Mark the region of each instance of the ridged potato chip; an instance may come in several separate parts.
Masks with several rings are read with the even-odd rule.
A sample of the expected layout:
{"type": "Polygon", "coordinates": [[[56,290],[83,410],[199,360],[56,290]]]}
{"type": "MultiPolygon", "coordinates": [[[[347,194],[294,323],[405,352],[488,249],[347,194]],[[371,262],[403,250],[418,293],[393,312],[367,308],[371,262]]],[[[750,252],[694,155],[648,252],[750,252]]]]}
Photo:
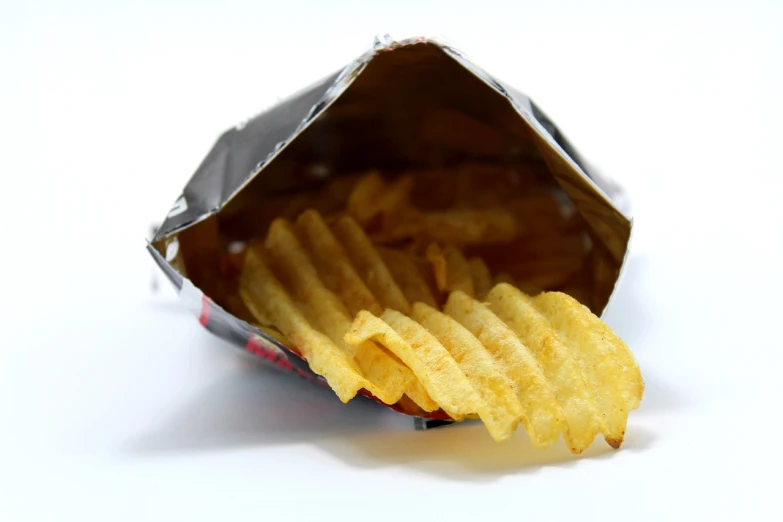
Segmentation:
{"type": "MultiPolygon", "coordinates": [[[[397,250],[386,248],[379,248],[378,250],[382,258],[389,270],[393,278],[400,288],[406,298],[410,303],[421,302],[425,303],[431,306],[438,306],[428,283],[425,277],[421,272],[413,259],[407,253],[397,250]]],[[[373,309],[366,307],[364,308],[374,313],[373,309]]]]}
{"type": "Polygon", "coordinates": [[[512,241],[516,236],[521,226],[511,213],[501,208],[490,208],[488,209],[452,209],[441,211],[424,212],[414,209],[402,214],[402,218],[391,226],[373,234],[372,239],[379,243],[391,243],[406,239],[412,239],[422,242],[437,242],[442,244],[463,245],[491,243],[504,243],[512,241]]]}
{"type": "Polygon", "coordinates": [[[418,407],[425,412],[432,412],[440,409],[440,406],[429,395],[421,382],[417,378],[406,392],[405,396],[411,400],[418,407]]]}
{"type": "Polygon", "coordinates": [[[516,387],[517,396],[523,408],[524,415],[522,421],[534,445],[540,448],[546,448],[557,440],[563,430],[563,413],[552,388],[532,353],[506,325],[485,306],[462,292],[456,291],[449,296],[444,311],[463,325],[481,342],[507,371],[507,375],[516,387]]]}
{"type": "Polygon", "coordinates": [[[474,288],[475,296],[479,298],[483,298],[488,293],[492,286],[492,279],[490,271],[485,262],[479,257],[473,257],[467,260],[474,288]]]}
{"type": "Polygon", "coordinates": [[[516,395],[514,386],[487,350],[478,339],[454,319],[422,303],[415,303],[410,317],[419,323],[441,343],[461,368],[479,397],[476,411],[493,438],[499,442],[509,439],[522,417],[522,407],[516,395]]]}
{"type": "Polygon", "coordinates": [[[616,448],[620,446],[624,437],[628,414],[632,410],[638,408],[644,391],[644,383],[638,366],[633,355],[623,341],[602,321],[586,307],[566,294],[555,292],[550,292],[534,297],[532,302],[550,322],[571,350],[579,364],[599,406],[599,410],[605,417],[609,433],[604,434],[607,443],[616,448]]]}
{"type": "Polygon", "coordinates": [[[607,428],[598,414],[592,392],[588,386],[578,362],[574,360],[572,353],[543,314],[533,305],[532,300],[517,289],[507,284],[496,285],[488,294],[486,300],[491,311],[505,323],[534,354],[544,374],[553,387],[563,412],[566,425],[565,439],[572,452],[580,453],[590,445],[598,432],[608,433],[607,428]]]}
{"type": "Polygon", "coordinates": [[[373,343],[362,343],[358,345],[347,345],[343,339],[351,324],[351,317],[340,299],[322,284],[315,269],[297,239],[292,224],[284,220],[276,220],[271,226],[265,244],[275,262],[274,265],[298,301],[304,305],[305,315],[310,323],[319,327],[334,343],[342,348],[353,357],[369,381],[374,384],[372,393],[386,402],[392,404],[398,400],[414,380],[410,370],[395,360],[373,343]]]}
{"type": "Polygon", "coordinates": [[[438,289],[442,292],[449,292],[457,290],[461,291],[473,297],[474,293],[474,287],[470,267],[467,261],[458,249],[450,245],[442,248],[436,243],[432,243],[427,248],[425,254],[427,259],[432,265],[433,271],[438,289]]]}
{"type": "Polygon", "coordinates": [[[409,176],[403,176],[388,184],[377,171],[372,171],[357,182],[349,198],[347,208],[349,214],[355,218],[357,222],[365,226],[371,224],[375,219],[380,219],[382,225],[387,224],[396,218],[403,210],[407,208],[413,186],[413,179],[409,176]]]}
{"type": "Polygon", "coordinates": [[[347,402],[363,388],[370,390],[374,387],[362,374],[360,369],[349,355],[340,349],[326,336],[311,326],[293,303],[288,295],[264,262],[262,254],[256,249],[248,249],[240,283],[240,295],[252,314],[270,318],[282,334],[293,343],[292,348],[298,351],[308,362],[313,372],[324,377],[342,402],[347,402]]]}
{"type": "Polygon", "coordinates": [[[454,419],[462,419],[477,411],[479,401],[478,396],[465,375],[454,360],[436,338],[418,323],[401,313],[393,310],[386,310],[379,318],[365,311],[359,313],[345,339],[349,344],[357,345],[369,340],[373,340],[384,346],[402,360],[414,373],[432,399],[447,413],[454,419]]]}
{"type": "Polygon", "coordinates": [[[384,308],[388,308],[406,313],[410,312],[410,304],[398,287],[381,257],[367,236],[354,219],[345,216],[334,225],[333,231],[345,249],[354,266],[368,287],[384,308]]]}
{"type": "Polygon", "coordinates": [[[297,221],[297,226],[304,244],[317,267],[324,284],[334,293],[338,294],[353,317],[361,310],[365,309],[377,314],[382,313],[383,309],[356,271],[343,247],[338,241],[319,213],[310,210],[301,214],[297,221]]]}

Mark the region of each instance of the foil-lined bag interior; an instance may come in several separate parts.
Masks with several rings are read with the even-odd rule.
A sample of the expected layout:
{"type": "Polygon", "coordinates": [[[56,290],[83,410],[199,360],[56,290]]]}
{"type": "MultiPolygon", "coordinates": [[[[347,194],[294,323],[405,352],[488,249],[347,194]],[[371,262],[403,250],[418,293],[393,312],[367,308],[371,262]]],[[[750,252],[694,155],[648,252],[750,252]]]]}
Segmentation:
{"type": "MultiPolygon", "coordinates": [[[[584,248],[571,255],[566,247],[562,258],[576,269],[567,282],[545,290],[561,290],[566,283],[568,292],[600,316],[605,309],[621,273],[630,237],[631,221],[608,195],[612,189],[591,171],[560,131],[529,98],[491,77],[450,46],[421,38],[403,41],[378,40],[374,48],[338,72],[221,136],[184,190],[148,248],[205,327],[217,335],[263,357],[281,368],[323,384],[323,379],[310,372],[305,361],[274,338],[274,333],[257,327],[237,292],[244,247],[263,238],[271,221],[281,216],[291,219],[314,204],[324,216],[343,207],[356,176],[374,169],[388,179],[410,173],[421,181],[412,202],[436,209],[449,195],[428,189],[427,179],[452,176],[467,165],[484,165],[488,184],[492,184],[492,166],[518,176],[518,190],[548,191],[556,195],[562,212],[577,217],[584,248]]],[[[493,245],[497,254],[493,259],[502,259],[503,244],[493,245]]]]}

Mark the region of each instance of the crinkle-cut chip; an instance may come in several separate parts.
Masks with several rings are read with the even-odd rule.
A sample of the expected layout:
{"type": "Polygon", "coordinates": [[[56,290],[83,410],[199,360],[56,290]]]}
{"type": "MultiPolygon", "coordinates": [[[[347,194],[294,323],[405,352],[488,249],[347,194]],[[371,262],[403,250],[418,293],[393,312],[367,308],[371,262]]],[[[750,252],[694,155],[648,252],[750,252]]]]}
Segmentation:
{"type": "Polygon", "coordinates": [[[440,309],[445,302],[445,300],[438,290],[436,279],[430,263],[426,258],[424,254],[427,245],[422,245],[418,248],[409,250],[405,252],[407,253],[416,265],[423,276],[432,294],[435,299],[439,309],[440,309]]]}
{"type": "Polygon", "coordinates": [[[284,336],[289,339],[295,349],[307,360],[310,367],[316,374],[323,376],[342,402],[349,402],[362,387],[375,394],[375,388],[362,374],[360,369],[349,355],[337,347],[328,337],[314,329],[297,309],[286,292],[264,262],[262,253],[256,248],[247,250],[246,258],[240,280],[239,292],[245,304],[254,316],[270,319],[284,336]]]}
{"type": "MultiPolygon", "coordinates": [[[[261,308],[257,307],[251,314],[254,320],[253,325],[257,327],[263,326],[264,327],[271,327],[277,329],[274,324],[272,318],[267,313],[266,308],[261,308]]],[[[248,250],[254,250],[254,256],[259,257],[262,255],[264,248],[262,245],[256,245],[242,253],[246,259],[250,259],[247,254],[248,250]]],[[[244,265],[247,261],[243,261],[243,265],[242,272],[240,272],[240,279],[246,269],[244,265]]],[[[243,299],[243,303],[247,306],[247,305],[243,299]]]]}
{"type": "Polygon", "coordinates": [[[422,238],[421,229],[413,216],[417,215],[417,211],[409,209],[402,213],[402,217],[394,222],[387,225],[376,230],[367,230],[368,236],[373,244],[382,245],[395,246],[404,243],[422,243],[427,240],[422,238]]]}
{"type": "Polygon", "coordinates": [[[570,296],[560,292],[548,292],[533,298],[534,303],[567,341],[576,341],[580,344],[591,346],[593,353],[600,352],[611,356],[623,370],[617,377],[617,382],[622,385],[621,389],[624,399],[631,409],[638,408],[644,392],[644,382],[637,362],[632,352],[610,327],[587,308],[570,296]]]}
{"type": "Polygon", "coordinates": [[[486,297],[487,304],[495,315],[505,322],[536,357],[547,379],[553,387],[564,414],[567,429],[564,435],[566,442],[573,453],[580,453],[590,445],[598,432],[608,428],[600,422],[594,399],[579,365],[544,315],[532,304],[532,300],[517,289],[507,284],[501,284],[494,287],[486,297]]]}
{"type": "Polygon", "coordinates": [[[340,299],[321,283],[316,270],[295,235],[293,225],[286,220],[276,220],[270,228],[265,244],[274,262],[274,266],[286,285],[291,288],[296,300],[304,304],[305,316],[310,324],[316,326],[330,338],[334,343],[353,357],[366,377],[374,386],[373,394],[389,405],[396,403],[413,381],[412,373],[402,364],[394,359],[373,343],[369,342],[353,346],[346,344],[343,338],[351,325],[351,318],[340,299]]]}
{"type": "Polygon", "coordinates": [[[349,197],[353,192],[356,185],[366,174],[358,174],[338,175],[332,176],[327,182],[322,191],[325,197],[331,201],[338,203],[341,208],[347,207],[349,197]]]}
{"type": "Polygon", "coordinates": [[[506,440],[513,434],[522,416],[522,407],[516,395],[514,387],[492,356],[476,337],[455,320],[440,312],[422,303],[415,303],[413,307],[411,317],[437,338],[455,360],[480,398],[477,413],[486,426],[491,436],[498,442],[506,440]]]}
{"type": "Polygon", "coordinates": [[[386,186],[386,184],[379,172],[375,171],[371,171],[360,179],[354,186],[352,191],[348,199],[347,209],[349,214],[355,218],[360,223],[364,223],[370,221],[374,216],[377,211],[377,204],[386,186]]]}
{"type": "Polygon", "coordinates": [[[467,260],[474,288],[475,296],[482,299],[492,287],[492,281],[489,269],[485,262],[480,257],[473,257],[467,260]]]}
{"type": "Polygon", "coordinates": [[[376,314],[382,313],[383,309],[357,273],[343,247],[338,241],[319,213],[309,209],[298,217],[297,224],[298,231],[304,245],[317,268],[318,273],[328,289],[339,296],[352,316],[362,309],[368,310],[376,314]]]}
{"type": "Polygon", "coordinates": [[[418,269],[425,281],[430,293],[435,300],[435,307],[440,309],[445,302],[445,295],[439,291],[432,265],[426,258],[425,253],[427,245],[423,244],[419,246],[415,245],[409,245],[409,248],[399,249],[408,256],[418,269]]]}
{"type": "MultiPolygon", "coordinates": [[[[431,306],[436,306],[436,302],[425,278],[414,261],[407,253],[397,250],[385,248],[378,248],[378,251],[387,267],[409,303],[423,302],[431,306]]],[[[368,307],[364,307],[368,310],[375,314],[374,310],[368,307]]]]}
{"type": "Polygon", "coordinates": [[[515,385],[517,396],[523,408],[524,415],[522,421],[535,447],[544,448],[555,442],[564,429],[563,414],[554,392],[532,353],[519,339],[514,332],[485,306],[462,292],[456,291],[449,296],[444,312],[464,325],[487,348],[515,385]]]}
{"type": "Polygon", "coordinates": [[[392,220],[404,209],[408,206],[411,191],[413,187],[413,179],[409,176],[400,177],[388,184],[377,171],[372,171],[357,182],[348,200],[348,213],[356,219],[359,224],[366,225],[380,217],[384,224],[392,220]]]}
{"type": "Polygon", "coordinates": [[[334,224],[333,230],[338,239],[344,247],[355,268],[367,286],[383,307],[400,311],[407,314],[410,310],[410,304],[396,283],[381,257],[364,232],[354,219],[348,217],[344,217],[334,224]]]}
{"type": "Polygon", "coordinates": [[[419,380],[415,380],[411,386],[408,389],[405,396],[411,400],[425,412],[432,412],[437,410],[441,407],[431,398],[422,384],[419,380]]]}
{"type": "MultiPolygon", "coordinates": [[[[265,243],[273,264],[273,268],[280,277],[283,284],[291,292],[294,299],[304,305],[305,314],[309,321],[333,340],[344,336],[345,320],[350,323],[350,314],[338,297],[327,289],[321,282],[316,270],[296,237],[293,227],[287,220],[280,219],[274,221],[270,227],[265,243]]],[[[353,353],[353,349],[349,347],[349,353],[353,353]]]]}
{"type": "Polygon", "coordinates": [[[448,270],[445,256],[441,247],[436,243],[432,243],[427,248],[425,252],[425,256],[427,260],[431,265],[436,285],[439,291],[444,291],[447,285],[447,274],[448,270]]]}
{"type": "Polygon", "coordinates": [[[413,240],[419,243],[430,242],[459,245],[506,243],[514,240],[521,226],[511,213],[502,208],[490,208],[486,209],[450,209],[441,211],[425,212],[415,209],[404,209],[396,220],[381,230],[371,234],[372,240],[380,244],[389,244],[407,240],[413,240]]]}
{"type": "Polygon", "coordinates": [[[427,248],[425,255],[432,265],[433,271],[438,289],[443,292],[448,292],[456,290],[460,290],[471,296],[474,296],[474,288],[470,268],[467,261],[458,249],[450,245],[442,248],[436,243],[432,243],[427,248]]]}
{"type": "Polygon", "coordinates": [[[644,384],[639,367],[633,355],[623,341],[603,322],[586,307],[568,295],[558,292],[548,292],[533,298],[533,303],[550,322],[567,345],[579,364],[608,426],[609,433],[605,434],[606,441],[615,448],[619,447],[624,436],[628,413],[639,406],[644,390],[644,384]]]}
{"type": "Polygon", "coordinates": [[[412,176],[408,175],[399,177],[388,184],[383,196],[381,208],[381,214],[384,220],[384,225],[392,222],[409,208],[411,193],[414,183],[412,176]]]}
{"type": "Polygon", "coordinates": [[[432,241],[447,244],[500,243],[513,240],[517,233],[518,225],[513,215],[509,212],[502,208],[492,208],[488,209],[453,209],[439,212],[419,213],[413,217],[412,227],[416,231],[415,235],[423,236],[432,241]]]}
{"type": "Polygon", "coordinates": [[[456,290],[464,292],[470,296],[474,296],[474,286],[470,267],[466,259],[458,249],[448,244],[443,250],[446,262],[447,269],[446,286],[445,290],[449,292],[456,290]]]}
{"type": "Polygon", "coordinates": [[[436,338],[420,325],[408,317],[394,310],[386,310],[379,318],[365,311],[360,312],[355,319],[350,331],[344,338],[353,345],[371,339],[381,344],[401,359],[414,373],[432,399],[453,419],[460,420],[477,411],[479,400],[478,396],[465,375],[454,360],[436,338]]]}
{"type": "MultiPolygon", "coordinates": [[[[410,396],[406,394],[395,405],[396,409],[408,415],[413,416],[421,416],[427,412],[422,408],[410,398],[410,396]]],[[[435,408],[437,410],[437,404],[435,408]]]]}

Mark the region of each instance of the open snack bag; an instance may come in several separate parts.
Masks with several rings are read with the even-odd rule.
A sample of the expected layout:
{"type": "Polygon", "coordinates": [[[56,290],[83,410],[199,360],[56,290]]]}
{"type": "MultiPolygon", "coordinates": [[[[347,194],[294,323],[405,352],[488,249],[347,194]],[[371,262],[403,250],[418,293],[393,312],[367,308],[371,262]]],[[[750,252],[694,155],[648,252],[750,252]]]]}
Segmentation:
{"type": "Polygon", "coordinates": [[[557,128],[529,98],[493,78],[449,45],[422,38],[399,41],[377,39],[374,48],[336,73],[222,135],[184,189],[148,249],[205,328],[284,370],[331,388],[343,403],[360,394],[428,424],[480,418],[495,441],[507,440],[521,423],[535,447],[546,448],[562,435],[572,452],[581,453],[599,434],[615,449],[622,443],[629,413],[639,406],[645,384],[632,352],[600,318],[620,276],[631,233],[631,219],[617,207],[615,187],[591,170],[557,128]]]}

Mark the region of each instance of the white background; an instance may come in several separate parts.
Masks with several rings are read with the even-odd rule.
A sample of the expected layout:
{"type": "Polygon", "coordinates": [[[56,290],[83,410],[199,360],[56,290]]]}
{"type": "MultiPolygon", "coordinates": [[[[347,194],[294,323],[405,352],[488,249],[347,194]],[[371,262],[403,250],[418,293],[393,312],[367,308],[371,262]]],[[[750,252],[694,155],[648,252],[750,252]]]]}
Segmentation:
{"type": "Polygon", "coordinates": [[[115,2],[75,0],[53,3],[0,0],[0,264],[0,520],[82,520],[413,520],[444,516],[477,520],[618,519],[781,519],[779,500],[781,333],[781,188],[783,9],[779,2],[622,2],[597,4],[456,2],[115,2]],[[625,447],[616,452],[598,442],[581,458],[570,457],[562,444],[546,452],[535,451],[521,432],[508,443],[496,445],[479,425],[414,433],[411,420],[361,400],[344,406],[328,392],[273,371],[209,335],[184,310],[144,249],[150,224],[160,221],[220,131],[345,64],[382,34],[446,36],[486,69],[533,97],[589,159],[629,188],[634,204],[637,227],[627,273],[605,318],[637,354],[648,388],[641,408],[631,415],[625,447]]]}

